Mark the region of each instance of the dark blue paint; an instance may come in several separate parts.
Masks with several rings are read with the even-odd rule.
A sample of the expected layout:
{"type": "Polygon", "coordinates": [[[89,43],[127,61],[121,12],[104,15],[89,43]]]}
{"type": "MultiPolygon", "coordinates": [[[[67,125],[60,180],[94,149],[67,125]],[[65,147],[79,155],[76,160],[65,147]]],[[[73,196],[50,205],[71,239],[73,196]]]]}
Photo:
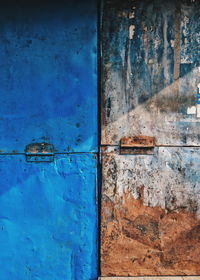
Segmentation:
{"type": "Polygon", "coordinates": [[[58,152],[97,152],[97,100],[96,65],[96,1],[76,1],[54,1],[38,3],[9,3],[1,6],[0,17],[0,111],[0,149],[2,153],[13,152],[23,152],[26,145],[35,142],[46,142],[54,144],[55,148],[58,152]]]}
{"type": "Polygon", "coordinates": [[[96,247],[97,242],[96,237],[96,230],[97,226],[96,215],[96,160],[94,155],[87,154],[85,155],[79,155],[57,156],[54,162],[50,163],[42,163],[30,164],[25,161],[25,157],[21,155],[13,156],[0,156],[0,174],[1,180],[0,189],[1,193],[0,200],[0,242],[1,246],[0,257],[1,268],[0,273],[0,279],[13,280],[80,280],[87,280],[96,279],[96,270],[97,266],[96,255],[97,254],[96,247]]]}

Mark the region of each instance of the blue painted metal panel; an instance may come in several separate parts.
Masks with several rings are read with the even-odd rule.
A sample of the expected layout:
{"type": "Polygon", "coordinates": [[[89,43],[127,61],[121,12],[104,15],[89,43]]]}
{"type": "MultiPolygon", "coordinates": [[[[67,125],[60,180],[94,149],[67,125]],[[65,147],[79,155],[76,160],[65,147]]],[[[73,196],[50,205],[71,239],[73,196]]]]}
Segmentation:
{"type": "Polygon", "coordinates": [[[37,3],[33,1],[18,1],[1,5],[0,16],[0,110],[0,226],[0,261],[1,265],[0,280],[94,280],[97,276],[97,222],[96,199],[96,165],[97,139],[97,99],[96,64],[96,3],[92,0],[82,1],[78,0],[70,1],[41,1],[37,3]],[[4,155],[9,152],[13,155],[4,155]]]}
{"type": "Polygon", "coordinates": [[[96,68],[96,4],[94,0],[86,1],[74,0],[76,1],[39,1],[41,3],[20,1],[1,5],[0,18],[0,114],[0,147],[1,153],[23,152],[26,145],[36,142],[45,142],[53,144],[58,152],[97,152],[97,103],[96,68]]]}
{"type": "Polygon", "coordinates": [[[87,280],[96,279],[97,263],[96,257],[97,253],[97,245],[96,234],[97,230],[96,211],[96,159],[93,154],[77,155],[57,156],[54,162],[50,163],[27,163],[22,155],[13,156],[0,155],[0,175],[1,179],[0,186],[0,242],[1,246],[0,255],[0,261],[1,265],[0,274],[0,279],[13,280],[87,280]]]}

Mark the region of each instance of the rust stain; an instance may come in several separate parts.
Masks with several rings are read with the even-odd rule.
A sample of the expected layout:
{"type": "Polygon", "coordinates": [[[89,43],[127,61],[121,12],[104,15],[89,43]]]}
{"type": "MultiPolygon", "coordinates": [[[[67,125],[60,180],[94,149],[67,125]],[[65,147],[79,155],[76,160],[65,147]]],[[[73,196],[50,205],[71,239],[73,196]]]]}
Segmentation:
{"type": "Polygon", "coordinates": [[[175,13],[174,33],[175,38],[174,39],[174,80],[178,80],[180,75],[180,71],[181,53],[180,55],[181,47],[181,42],[180,44],[181,38],[181,34],[180,30],[181,22],[181,9],[179,1],[177,1],[175,13]]]}
{"type": "Polygon", "coordinates": [[[155,145],[155,137],[146,136],[142,135],[138,135],[140,136],[127,137],[123,137],[120,142],[121,147],[143,147],[141,148],[148,147],[154,147],[155,145]]]}
{"type": "MultiPolygon", "coordinates": [[[[174,32],[174,94],[176,98],[178,98],[179,92],[179,84],[180,72],[181,54],[181,31],[180,33],[181,25],[181,8],[180,3],[181,2],[177,1],[175,13],[174,32]]],[[[177,111],[177,106],[176,104],[174,109],[177,111]]],[[[172,104],[172,109],[173,107],[173,102],[172,104]]],[[[178,102],[174,103],[175,104],[178,102]]]]}
{"type": "Polygon", "coordinates": [[[120,142],[120,154],[124,155],[129,154],[133,154],[131,155],[138,154],[152,154],[154,153],[154,149],[156,142],[156,141],[155,137],[154,137],[139,135],[140,136],[127,137],[123,137],[120,142]]]}
{"type": "Polygon", "coordinates": [[[35,154],[40,153],[44,154],[48,153],[52,153],[54,152],[54,148],[52,144],[44,143],[31,143],[33,144],[28,144],[25,148],[25,153],[30,154],[35,154]]]}
{"type": "Polygon", "coordinates": [[[101,268],[102,276],[138,276],[167,275],[196,275],[200,274],[200,222],[194,214],[183,210],[175,211],[168,211],[159,207],[151,207],[143,205],[143,186],[141,186],[139,199],[136,199],[128,192],[124,194],[123,199],[113,202],[106,196],[103,197],[102,206],[101,249],[101,268]]]}

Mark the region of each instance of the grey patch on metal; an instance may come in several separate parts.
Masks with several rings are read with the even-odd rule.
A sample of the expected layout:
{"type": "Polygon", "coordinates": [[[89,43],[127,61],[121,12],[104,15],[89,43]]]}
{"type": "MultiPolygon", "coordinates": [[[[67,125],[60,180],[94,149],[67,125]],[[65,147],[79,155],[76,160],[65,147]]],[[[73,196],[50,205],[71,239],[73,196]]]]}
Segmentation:
{"type": "Polygon", "coordinates": [[[182,209],[197,214],[200,218],[200,185],[199,181],[200,159],[200,152],[199,148],[158,147],[155,155],[144,156],[146,155],[133,155],[125,156],[113,153],[104,155],[103,174],[104,174],[103,183],[103,194],[110,198],[114,202],[118,198],[122,198],[124,193],[130,192],[138,200],[138,186],[144,186],[144,205],[152,207],[156,207],[158,206],[169,211],[177,211],[182,209]],[[116,169],[111,168],[114,164],[116,169]],[[110,169],[113,173],[109,173],[110,169]]]}

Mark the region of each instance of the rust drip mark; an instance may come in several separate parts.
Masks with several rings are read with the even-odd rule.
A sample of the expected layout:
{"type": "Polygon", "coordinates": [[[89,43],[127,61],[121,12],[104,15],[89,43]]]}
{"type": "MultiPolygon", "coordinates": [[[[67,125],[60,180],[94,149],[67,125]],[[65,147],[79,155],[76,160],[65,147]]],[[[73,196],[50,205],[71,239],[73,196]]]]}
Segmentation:
{"type": "Polygon", "coordinates": [[[151,207],[143,205],[143,186],[139,191],[139,199],[135,199],[130,192],[124,193],[123,198],[114,202],[106,196],[103,197],[102,206],[101,245],[101,266],[102,276],[127,276],[176,275],[200,275],[200,222],[193,213],[189,213],[183,210],[169,212],[159,207],[151,207]]]}
{"type": "Polygon", "coordinates": [[[50,154],[54,153],[54,146],[52,144],[44,143],[34,143],[27,145],[25,148],[25,153],[28,154],[50,154]]]}
{"type": "MultiPolygon", "coordinates": [[[[145,26],[145,21],[143,20],[141,23],[143,33],[142,34],[143,43],[145,52],[145,61],[147,65],[148,62],[148,30],[146,24],[145,26]]],[[[144,18],[144,14],[143,17],[144,18]]]]}
{"type": "Polygon", "coordinates": [[[175,89],[177,93],[178,91],[179,86],[178,84],[178,80],[180,76],[180,70],[181,56],[180,51],[181,53],[181,5],[180,1],[177,1],[176,6],[175,13],[174,32],[174,75],[175,89]]]}

